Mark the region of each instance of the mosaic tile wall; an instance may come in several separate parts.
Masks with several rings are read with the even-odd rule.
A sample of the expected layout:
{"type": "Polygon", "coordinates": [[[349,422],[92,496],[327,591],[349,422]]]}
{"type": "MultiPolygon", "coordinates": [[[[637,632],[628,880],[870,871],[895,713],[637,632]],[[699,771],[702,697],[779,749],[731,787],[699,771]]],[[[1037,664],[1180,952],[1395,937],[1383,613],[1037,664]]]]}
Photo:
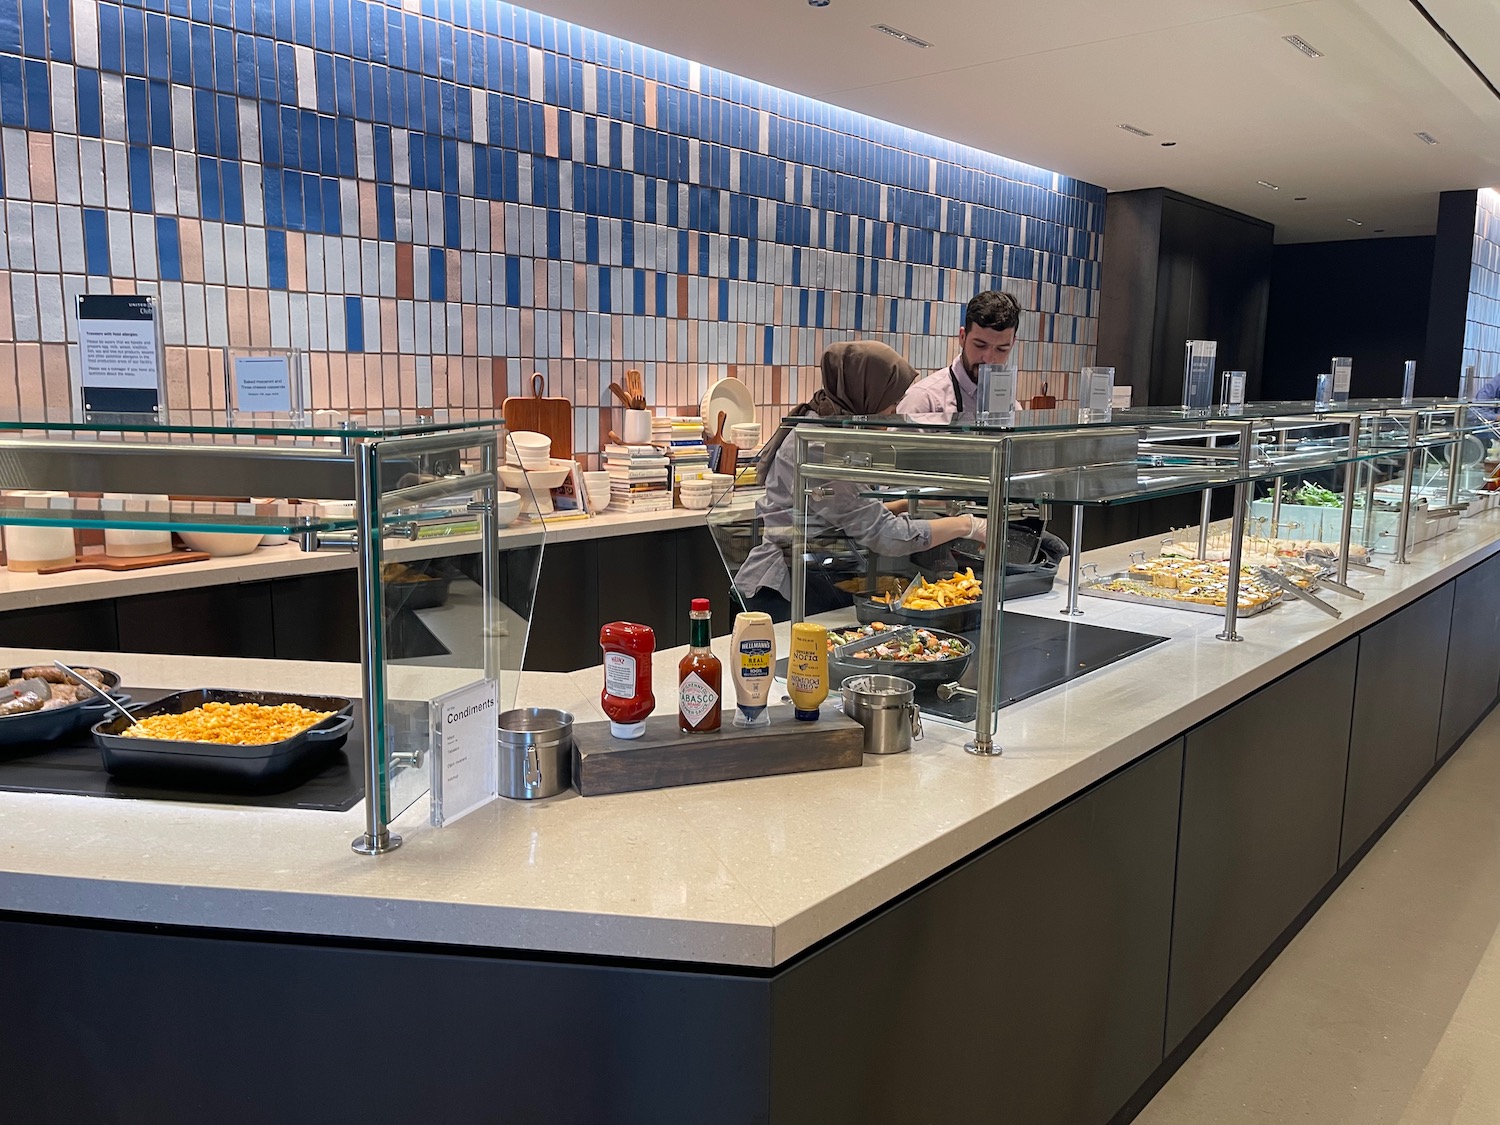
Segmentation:
{"type": "Polygon", "coordinates": [[[1465,336],[1463,366],[1476,365],[1482,379],[1500,375],[1500,190],[1480,189],[1478,196],[1465,336]]]}
{"type": "Polygon", "coordinates": [[[67,415],[73,295],[86,291],[157,293],[163,310],[172,406],[219,406],[221,346],[295,346],[310,350],[314,405],[339,408],[493,406],[536,369],[577,407],[578,447],[593,450],[610,424],[607,385],[630,366],[643,369],[654,406],[692,413],[707,382],[733,372],[750,383],[768,423],[808,395],[822,348],[852,335],[885,339],[924,370],[948,363],[963,304],[977,289],[1003,285],[1023,303],[1023,395],[1049,378],[1054,393],[1075,394],[1069,375],[1094,359],[1104,190],[822,104],[490,0],[0,0],[0,411],[67,415]]]}

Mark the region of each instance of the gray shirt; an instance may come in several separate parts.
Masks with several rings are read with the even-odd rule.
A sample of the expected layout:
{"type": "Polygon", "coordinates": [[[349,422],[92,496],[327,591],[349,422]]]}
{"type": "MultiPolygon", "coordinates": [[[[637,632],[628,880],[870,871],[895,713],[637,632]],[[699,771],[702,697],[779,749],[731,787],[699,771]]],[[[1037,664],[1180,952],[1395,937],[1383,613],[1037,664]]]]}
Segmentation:
{"type": "MultiPolygon", "coordinates": [[[[930,548],[932,535],[931,522],[893,514],[880,501],[860,495],[861,486],[848,482],[832,482],[826,486],[826,495],[809,497],[807,538],[838,535],[877,555],[904,557],[930,548]]],[[[797,443],[790,437],[781,444],[767,472],[765,497],[756,504],[756,516],[763,521],[763,541],[754,547],[734,578],[734,587],[748,598],[761,589],[775,590],[790,601],[791,595],[789,556],[793,523],[793,492],[797,443]]],[[[821,446],[811,448],[812,459],[822,460],[821,446]]]]}

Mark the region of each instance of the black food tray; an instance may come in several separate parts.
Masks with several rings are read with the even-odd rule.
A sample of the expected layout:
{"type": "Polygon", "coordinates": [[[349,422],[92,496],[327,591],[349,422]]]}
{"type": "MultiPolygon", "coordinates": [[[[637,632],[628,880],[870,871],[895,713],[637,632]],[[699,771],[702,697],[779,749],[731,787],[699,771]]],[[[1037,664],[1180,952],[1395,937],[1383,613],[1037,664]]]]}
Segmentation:
{"type": "Polygon", "coordinates": [[[848,677],[871,674],[880,674],[900,677],[918,685],[934,685],[957,681],[968,667],[973,654],[973,644],[966,639],[945,631],[923,626],[940,638],[961,640],[970,647],[970,652],[960,657],[924,662],[870,659],[862,659],[858,653],[843,661],[829,653],[829,679],[831,690],[848,677]]]}
{"type": "MultiPolygon", "coordinates": [[[[856,616],[861,625],[878,621],[957,633],[973,632],[980,628],[981,602],[976,602],[933,610],[918,610],[889,607],[880,602],[863,597],[856,600],[856,616]]],[[[1005,601],[1049,593],[1053,588],[1058,569],[1056,564],[1039,563],[1031,565],[1007,564],[1004,593],[1005,601]]]]}
{"type": "Polygon", "coordinates": [[[92,730],[106,769],[111,775],[126,773],[180,774],[200,777],[211,775],[236,781],[262,783],[294,771],[309,760],[343,746],[353,722],[353,700],[343,697],[218,689],[195,689],[176,693],[131,709],[136,718],[188,712],[208,702],[255,703],[269,706],[290,703],[314,710],[335,712],[316,725],[280,742],[247,746],[129,737],[121,733],[130,723],[118,714],[95,724],[92,730]]]}
{"type": "MultiPolygon", "coordinates": [[[[89,697],[63,707],[5,716],[0,716],[0,746],[30,745],[60,740],[96,721],[102,713],[110,711],[109,704],[97,696],[89,697]]],[[[128,702],[130,697],[113,691],[120,685],[120,677],[115,672],[89,665],[103,675],[106,690],[119,702],[128,702]]],[[[11,679],[20,679],[25,667],[38,667],[36,664],[9,669],[11,679]]]]}

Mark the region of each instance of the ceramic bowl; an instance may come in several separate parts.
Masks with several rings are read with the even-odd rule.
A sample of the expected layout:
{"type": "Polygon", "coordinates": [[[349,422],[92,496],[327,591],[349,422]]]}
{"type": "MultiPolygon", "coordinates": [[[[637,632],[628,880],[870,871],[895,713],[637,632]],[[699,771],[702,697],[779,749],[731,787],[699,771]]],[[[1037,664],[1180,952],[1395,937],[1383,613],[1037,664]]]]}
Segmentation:
{"type": "Polygon", "coordinates": [[[521,507],[522,499],[519,493],[505,491],[498,491],[494,498],[494,519],[497,527],[507,527],[517,518],[521,507]]]}
{"type": "Polygon", "coordinates": [[[506,447],[507,461],[514,464],[519,464],[524,468],[545,467],[551,452],[551,438],[544,434],[530,431],[513,431],[506,434],[506,447]]]}
{"type": "Polygon", "coordinates": [[[191,549],[204,552],[214,557],[228,557],[248,554],[260,546],[263,536],[257,533],[178,531],[184,543],[191,549]]]}

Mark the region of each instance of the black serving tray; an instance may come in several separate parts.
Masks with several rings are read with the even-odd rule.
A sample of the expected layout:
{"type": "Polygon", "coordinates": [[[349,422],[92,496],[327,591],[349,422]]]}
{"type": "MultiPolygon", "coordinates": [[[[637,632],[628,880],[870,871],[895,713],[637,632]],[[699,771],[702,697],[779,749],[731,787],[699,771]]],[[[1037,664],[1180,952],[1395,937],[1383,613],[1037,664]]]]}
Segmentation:
{"type": "MultiPolygon", "coordinates": [[[[88,727],[104,713],[111,710],[108,703],[96,696],[91,696],[67,706],[0,717],[0,746],[23,746],[56,741],[88,727]]],[[[129,702],[130,696],[115,691],[121,678],[114,672],[101,668],[95,668],[103,675],[106,690],[119,702],[129,702]]],[[[12,680],[21,678],[22,666],[8,670],[12,680]]]]}
{"type": "Polygon", "coordinates": [[[931,686],[959,680],[968,667],[973,655],[974,644],[968,639],[949,632],[929,628],[938,638],[959,640],[968,645],[970,651],[961,657],[925,662],[871,659],[864,659],[859,653],[841,661],[830,652],[828,660],[830,685],[834,685],[851,676],[878,674],[900,677],[920,686],[931,686]]]}
{"type": "Polygon", "coordinates": [[[208,702],[253,703],[269,706],[291,703],[313,710],[335,712],[314,726],[276,743],[247,746],[129,737],[122,733],[130,724],[123,716],[115,715],[95,724],[93,731],[106,771],[112,775],[145,773],[228,779],[240,783],[266,783],[298,770],[310,759],[342,746],[353,723],[353,701],[344,697],[217,689],[196,689],[169,694],[153,702],[130,709],[137,718],[185,713],[208,702]]]}

